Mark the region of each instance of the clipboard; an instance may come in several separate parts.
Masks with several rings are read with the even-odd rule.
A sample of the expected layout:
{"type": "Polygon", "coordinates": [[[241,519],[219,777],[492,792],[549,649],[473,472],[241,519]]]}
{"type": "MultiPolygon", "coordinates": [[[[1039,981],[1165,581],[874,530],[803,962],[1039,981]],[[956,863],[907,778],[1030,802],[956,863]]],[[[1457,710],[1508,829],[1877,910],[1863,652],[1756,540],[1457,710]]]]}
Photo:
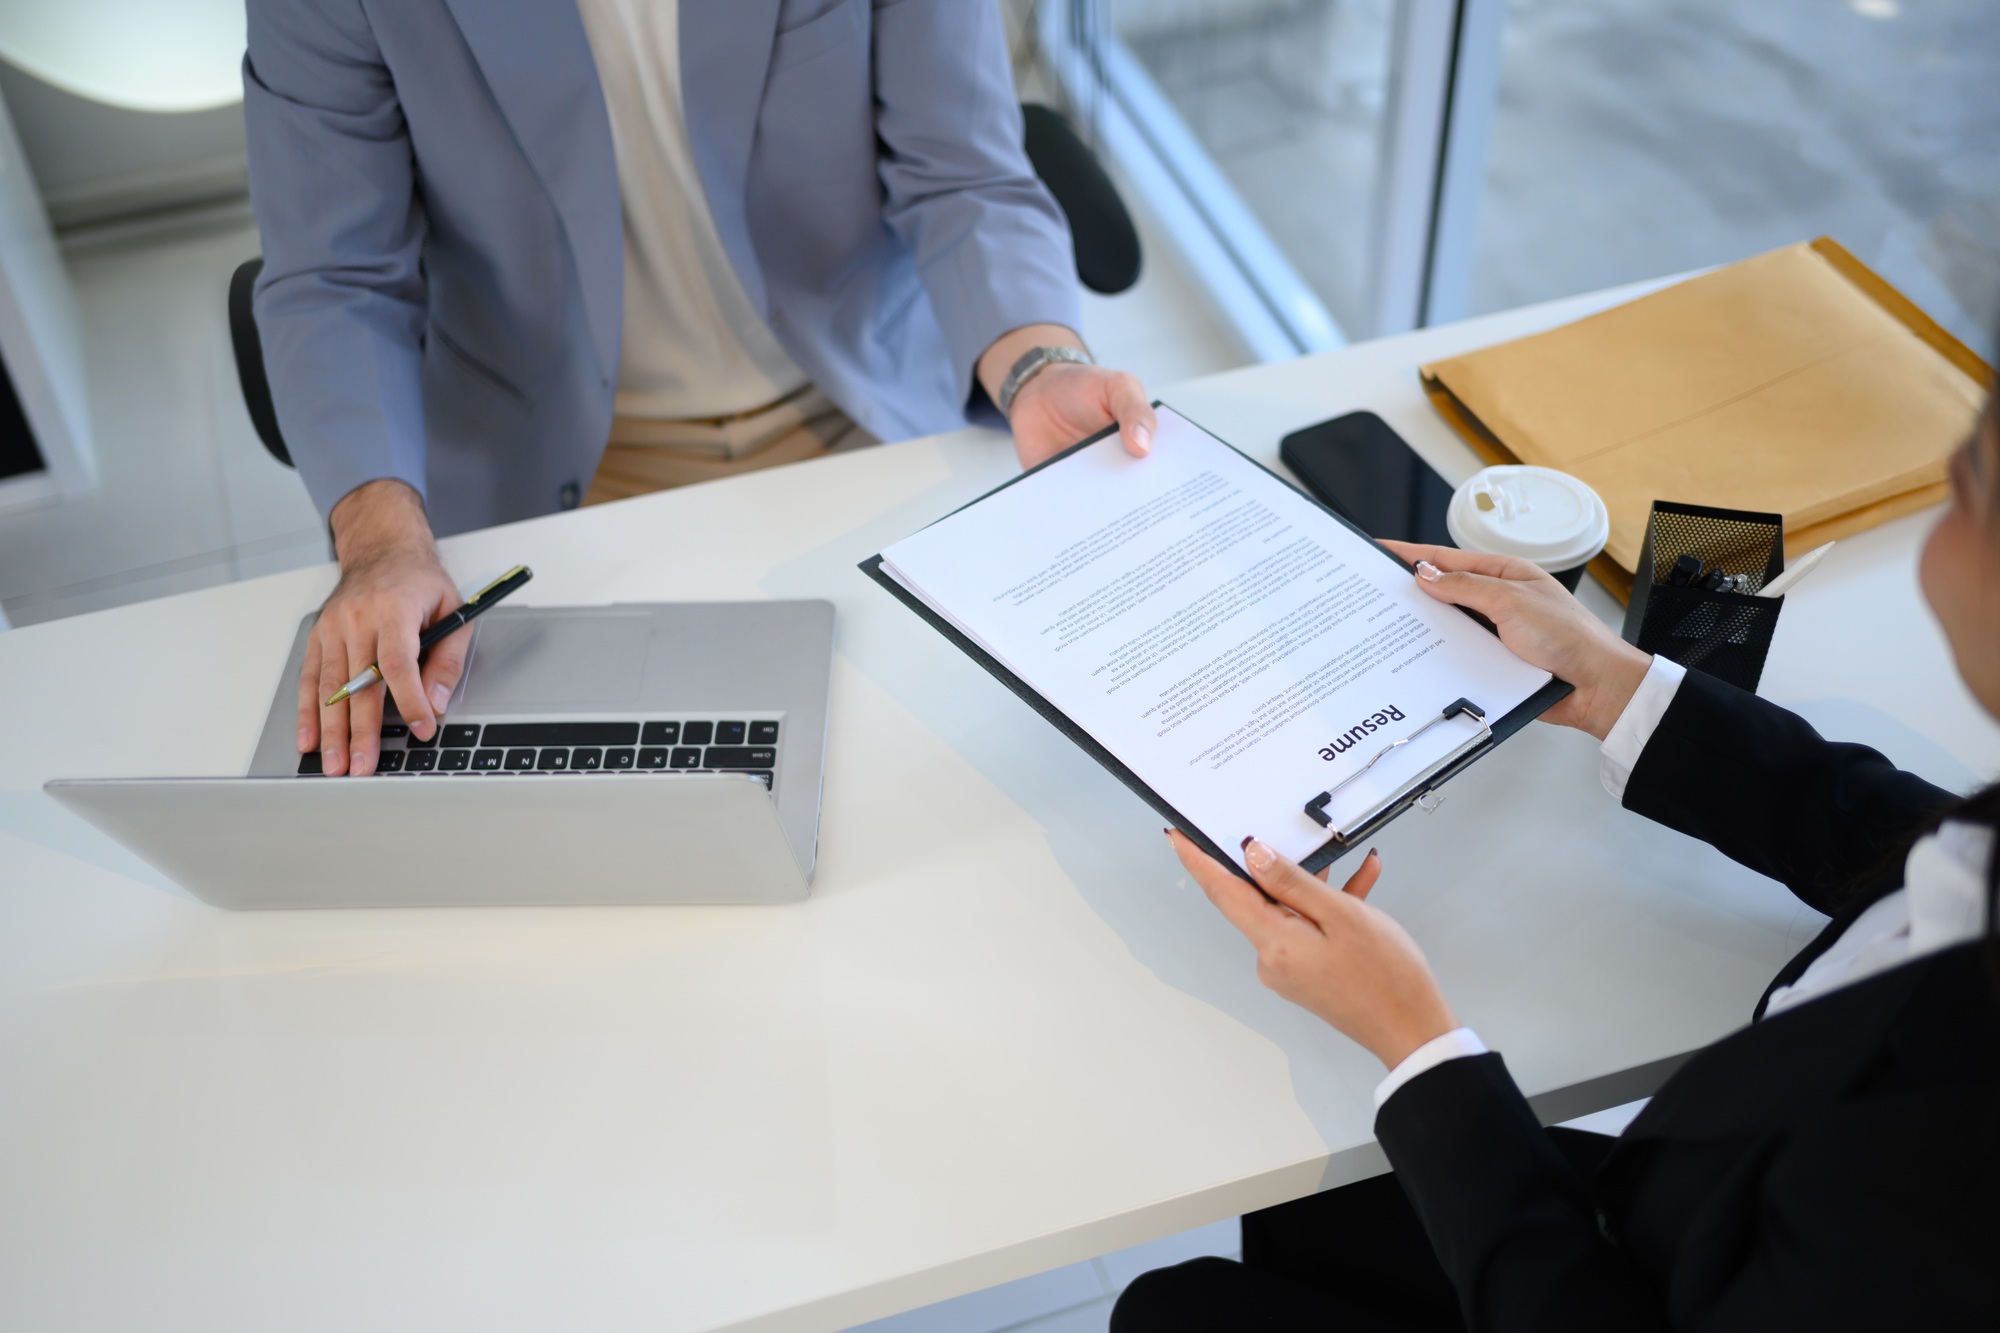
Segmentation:
{"type": "MultiPolygon", "coordinates": [[[[1555,678],[1504,716],[1493,718],[1473,699],[1459,699],[1403,737],[1386,745],[1362,767],[1330,791],[1300,794],[1302,812],[1328,830],[1328,840],[1300,862],[1312,873],[1332,865],[1410,808],[1435,809],[1443,785],[1572,692],[1573,685],[1555,678]],[[1392,751],[1431,728],[1464,717],[1476,719],[1475,734],[1343,829],[1334,827],[1324,813],[1334,794],[1392,751]]],[[[1012,692],[1200,848],[1242,878],[1249,879],[1235,859],[1063,711],[886,572],[879,552],[857,567],[1012,692]]],[[[1356,525],[1285,478],[1202,427],[1192,424],[1362,540],[1412,576],[1415,571],[1356,525]]],[[[1027,477],[1117,433],[1115,424],[1086,438],[941,517],[934,523],[978,504],[1027,477]]],[[[1459,609],[1490,633],[1497,632],[1484,617],[1459,609]]]]}

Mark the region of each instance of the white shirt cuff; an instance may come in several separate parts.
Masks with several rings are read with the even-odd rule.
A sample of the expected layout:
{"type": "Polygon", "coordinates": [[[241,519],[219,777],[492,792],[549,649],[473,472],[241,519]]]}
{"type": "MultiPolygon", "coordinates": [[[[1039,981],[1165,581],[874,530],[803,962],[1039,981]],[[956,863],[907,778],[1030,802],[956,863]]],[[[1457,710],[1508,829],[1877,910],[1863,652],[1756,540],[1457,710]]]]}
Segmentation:
{"type": "Polygon", "coordinates": [[[1686,672],[1684,666],[1656,653],[1646,675],[1602,743],[1600,774],[1602,785],[1612,797],[1621,801],[1633,768],[1674,698],[1686,672]]]}
{"type": "Polygon", "coordinates": [[[1378,1111],[1403,1085],[1432,1068],[1453,1059],[1484,1054],[1488,1049],[1474,1031],[1468,1027],[1460,1027],[1432,1039],[1413,1051],[1378,1084],[1374,1094],[1374,1105],[1378,1111]]]}

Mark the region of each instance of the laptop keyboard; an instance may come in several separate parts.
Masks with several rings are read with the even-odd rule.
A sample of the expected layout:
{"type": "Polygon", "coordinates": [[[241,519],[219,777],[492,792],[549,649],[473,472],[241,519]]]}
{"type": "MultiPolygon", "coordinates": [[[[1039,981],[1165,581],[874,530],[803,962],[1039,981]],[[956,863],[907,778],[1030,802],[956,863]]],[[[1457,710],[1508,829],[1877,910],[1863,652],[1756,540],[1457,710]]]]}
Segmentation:
{"type": "MultiPolygon", "coordinates": [[[[376,775],[634,774],[747,773],[773,788],[781,723],[770,719],[679,719],[626,720],[449,722],[427,741],[413,737],[404,723],[384,723],[376,775]]],[[[322,776],[320,755],[316,751],[300,756],[298,775],[322,776]]]]}

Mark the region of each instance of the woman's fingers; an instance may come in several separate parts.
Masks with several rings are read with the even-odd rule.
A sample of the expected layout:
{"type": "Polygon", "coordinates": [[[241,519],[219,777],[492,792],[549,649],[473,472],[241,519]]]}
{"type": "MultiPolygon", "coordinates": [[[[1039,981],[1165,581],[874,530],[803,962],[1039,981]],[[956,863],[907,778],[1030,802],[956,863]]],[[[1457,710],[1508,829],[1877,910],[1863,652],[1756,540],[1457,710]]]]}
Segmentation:
{"type": "Polygon", "coordinates": [[[1470,551],[1455,547],[1447,547],[1383,539],[1380,544],[1411,565],[1426,562],[1446,573],[1471,573],[1494,578],[1531,580],[1544,574],[1539,566],[1521,558],[1470,551]]]}
{"type": "Polygon", "coordinates": [[[1370,848],[1361,866],[1343,887],[1343,892],[1357,899],[1365,900],[1379,879],[1381,871],[1381,859],[1377,850],[1370,848]]]}
{"type": "Polygon", "coordinates": [[[1244,841],[1245,863],[1258,886],[1272,899],[1318,927],[1326,917],[1329,888],[1297,864],[1254,837],[1244,841]]]}
{"type": "Polygon", "coordinates": [[[1516,578],[1494,576],[1465,571],[1445,571],[1427,561],[1420,561],[1416,568],[1418,584],[1425,592],[1439,600],[1476,611],[1492,620],[1498,620],[1515,606],[1522,593],[1522,582],[1516,578]]]}
{"type": "Polygon", "coordinates": [[[1280,920],[1281,909],[1275,908],[1253,887],[1208,855],[1176,830],[1166,830],[1169,841],[1180,861],[1224,917],[1260,949],[1280,920]]]}

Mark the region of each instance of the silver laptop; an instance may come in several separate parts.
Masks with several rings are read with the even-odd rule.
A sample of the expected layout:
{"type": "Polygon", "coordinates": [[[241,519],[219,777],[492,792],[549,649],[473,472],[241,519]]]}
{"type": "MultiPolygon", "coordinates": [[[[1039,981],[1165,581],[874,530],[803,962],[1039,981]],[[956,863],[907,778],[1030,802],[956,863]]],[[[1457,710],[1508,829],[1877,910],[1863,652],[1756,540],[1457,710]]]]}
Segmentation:
{"type": "Polygon", "coordinates": [[[228,908],[498,905],[773,903],[804,899],[815,865],[831,664],[833,607],[825,601],[637,604],[584,608],[496,608],[481,619],[467,670],[436,737],[419,743],[391,713],[377,774],[364,778],[318,776],[318,756],[295,753],[296,686],[313,618],[302,623],[245,778],[55,779],[44,789],[197,897],[228,908]]]}

